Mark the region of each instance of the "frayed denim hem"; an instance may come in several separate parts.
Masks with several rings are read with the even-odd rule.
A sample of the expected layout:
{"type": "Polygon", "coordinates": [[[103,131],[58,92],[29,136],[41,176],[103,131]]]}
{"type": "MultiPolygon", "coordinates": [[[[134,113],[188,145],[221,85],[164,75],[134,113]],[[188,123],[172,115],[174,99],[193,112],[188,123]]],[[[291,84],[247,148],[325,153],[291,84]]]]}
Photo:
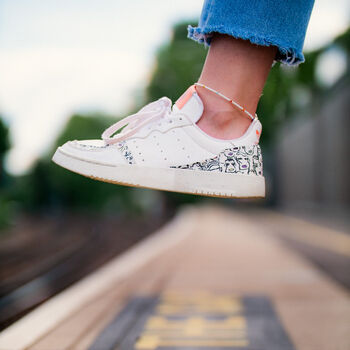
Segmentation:
{"type": "Polygon", "coordinates": [[[277,40],[264,38],[254,34],[246,32],[238,31],[227,30],[220,27],[206,27],[208,28],[193,27],[189,25],[188,28],[188,38],[203,44],[206,46],[210,46],[211,41],[213,33],[217,33],[226,34],[238,38],[245,40],[249,40],[253,44],[265,46],[276,46],[278,50],[275,60],[288,65],[295,66],[305,61],[304,55],[298,51],[294,48],[288,47],[288,45],[285,45],[277,40]]]}

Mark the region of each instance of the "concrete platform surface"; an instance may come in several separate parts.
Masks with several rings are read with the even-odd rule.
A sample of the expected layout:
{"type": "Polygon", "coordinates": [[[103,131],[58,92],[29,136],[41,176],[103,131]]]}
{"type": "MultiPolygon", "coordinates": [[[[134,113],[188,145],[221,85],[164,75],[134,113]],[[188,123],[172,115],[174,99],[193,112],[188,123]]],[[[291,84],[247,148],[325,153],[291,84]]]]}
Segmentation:
{"type": "MultiPolygon", "coordinates": [[[[258,215],[247,215],[227,209],[212,207],[184,209],[174,220],[150,237],[80,282],[46,303],[0,334],[0,350],[49,350],[53,349],[88,350],[178,349],[187,350],[205,349],[290,350],[350,350],[350,301],[348,291],[269,232],[272,228],[258,215]]],[[[350,240],[346,235],[341,235],[341,246],[337,247],[341,254],[347,254],[350,240]]],[[[271,215],[269,220],[274,220],[281,227],[291,222],[279,215],[271,215]]],[[[317,240],[317,225],[312,225],[312,237],[317,240]]],[[[325,245],[326,234],[322,228],[320,244],[325,245]]]]}

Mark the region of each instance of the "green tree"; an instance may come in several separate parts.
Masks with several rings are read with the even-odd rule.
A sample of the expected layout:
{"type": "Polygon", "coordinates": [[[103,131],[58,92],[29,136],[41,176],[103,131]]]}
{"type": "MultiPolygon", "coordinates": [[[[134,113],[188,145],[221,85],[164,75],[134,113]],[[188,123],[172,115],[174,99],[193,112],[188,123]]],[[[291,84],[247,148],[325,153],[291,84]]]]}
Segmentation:
{"type": "Polygon", "coordinates": [[[5,170],[4,163],[4,159],[7,152],[10,148],[9,135],[9,130],[0,116],[0,229],[6,227],[10,224],[13,213],[13,204],[9,198],[10,196],[10,191],[9,187],[12,180],[5,170]]]}
{"type": "Polygon", "coordinates": [[[322,86],[319,81],[317,75],[317,69],[319,60],[323,54],[335,47],[339,48],[343,51],[347,58],[348,64],[344,77],[349,76],[350,40],[350,28],[331,43],[317,50],[312,51],[305,54],[305,62],[297,67],[287,67],[277,64],[272,69],[264,89],[263,96],[259,102],[258,111],[258,115],[262,118],[264,126],[262,136],[263,143],[270,144],[273,142],[275,134],[282,122],[286,119],[291,118],[303,111],[302,115],[313,115],[312,110],[314,104],[324,96],[329,93],[332,87],[322,86]],[[304,100],[304,104],[299,102],[304,100]]]}
{"type": "Polygon", "coordinates": [[[172,38],[170,42],[162,46],[158,51],[156,57],[155,68],[150,82],[146,89],[147,103],[166,95],[174,101],[191,85],[198,80],[206,54],[206,50],[200,45],[191,40],[187,39],[187,23],[180,23],[174,26],[172,38]]]}
{"type": "Polygon", "coordinates": [[[3,184],[6,176],[4,166],[4,159],[5,155],[10,148],[9,135],[9,130],[8,128],[5,124],[0,115],[0,188],[3,184]]]}

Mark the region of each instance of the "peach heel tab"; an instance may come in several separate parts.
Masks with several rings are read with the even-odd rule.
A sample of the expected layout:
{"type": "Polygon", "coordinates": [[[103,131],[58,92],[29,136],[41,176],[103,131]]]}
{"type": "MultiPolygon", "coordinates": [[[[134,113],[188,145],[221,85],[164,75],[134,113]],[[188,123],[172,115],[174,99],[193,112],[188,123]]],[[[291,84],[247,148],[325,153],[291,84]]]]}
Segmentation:
{"type": "Polygon", "coordinates": [[[192,96],[195,92],[196,94],[196,89],[194,85],[192,85],[185,91],[175,103],[175,104],[180,111],[182,108],[188,101],[192,96]]]}

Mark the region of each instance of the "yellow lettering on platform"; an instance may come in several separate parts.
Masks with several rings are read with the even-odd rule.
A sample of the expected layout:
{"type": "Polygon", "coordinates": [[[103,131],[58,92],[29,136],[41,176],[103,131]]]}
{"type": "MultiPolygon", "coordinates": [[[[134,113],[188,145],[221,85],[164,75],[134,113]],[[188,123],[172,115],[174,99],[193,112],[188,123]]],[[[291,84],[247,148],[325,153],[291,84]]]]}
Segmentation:
{"type": "Polygon", "coordinates": [[[143,331],[135,345],[135,349],[140,350],[155,350],[161,347],[213,347],[217,348],[240,347],[244,347],[248,346],[246,327],[246,320],[243,313],[243,305],[241,301],[238,297],[227,295],[216,295],[203,292],[187,294],[169,293],[162,296],[161,300],[157,307],[154,314],[150,316],[146,323],[143,331]]]}
{"type": "Polygon", "coordinates": [[[246,321],[243,316],[239,316],[227,317],[221,320],[214,320],[201,317],[189,317],[182,320],[172,320],[159,316],[150,317],[146,324],[146,330],[182,330],[189,333],[194,331],[194,330],[202,332],[209,329],[219,329],[223,330],[226,329],[235,330],[239,329],[240,330],[245,329],[246,325],[246,321]]]}
{"type": "Polygon", "coordinates": [[[187,313],[214,313],[229,314],[241,312],[242,306],[241,302],[239,299],[232,296],[224,295],[213,295],[206,293],[183,295],[172,293],[168,293],[163,296],[162,301],[157,308],[157,313],[165,315],[173,315],[187,313]]]}
{"type": "Polygon", "coordinates": [[[149,350],[158,349],[156,348],[160,346],[160,343],[161,339],[156,335],[151,335],[143,334],[137,342],[135,346],[136,349],[149,350]]]}

